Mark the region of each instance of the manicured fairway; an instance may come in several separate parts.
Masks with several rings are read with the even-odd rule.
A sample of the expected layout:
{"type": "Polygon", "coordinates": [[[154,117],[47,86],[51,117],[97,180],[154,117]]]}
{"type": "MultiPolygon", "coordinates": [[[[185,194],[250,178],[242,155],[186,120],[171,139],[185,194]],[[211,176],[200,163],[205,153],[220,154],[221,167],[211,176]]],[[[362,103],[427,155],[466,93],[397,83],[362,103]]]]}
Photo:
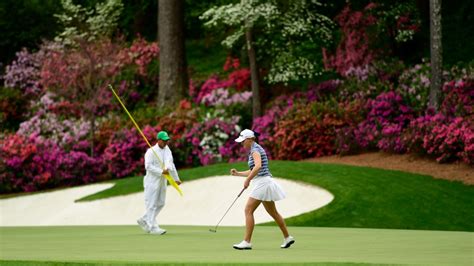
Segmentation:
{"type": "Polygon", "coordinates": [[[217,233],[210,233],[207,227],[177,226],[167,226],[168,234],[161,236],[146,235],[136,226],[82,226],[78,227],[0,227],[0,265],[61,265],[56,262],[98,263],[103,264],[138,264],[172,263],[176,264],[217,263],[256,263],[289,264],[294,265],[298,263],[336,263],[336,265],[347,263],[376,264],[473,265],[474,233],[464,232],[339,228],[292,227],[290,231],[298,240],[292,248],[285,250],[280,249],[281,235],[276,226],[257,226],[254,237],[254,249],[250,251],[238,251],[231,248],[232,244],[241,240],[244,228],[230,227],[219,228],[217,233]]]}

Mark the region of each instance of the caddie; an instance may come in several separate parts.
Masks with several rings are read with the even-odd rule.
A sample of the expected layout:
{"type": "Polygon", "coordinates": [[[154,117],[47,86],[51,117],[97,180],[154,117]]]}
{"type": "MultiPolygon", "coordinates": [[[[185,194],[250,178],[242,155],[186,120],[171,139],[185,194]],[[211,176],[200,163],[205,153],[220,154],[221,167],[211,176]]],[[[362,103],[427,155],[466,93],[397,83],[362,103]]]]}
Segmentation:
{"type": "Polygon", "coordinates": [[[146,174],[144,177],[145,214],[136,221],[144,231],[153,234],[162,235],[166,233],[166,229],[160,228],[156,218],[164,206],[165,204],[167,184],[167,179],[163,176],[169,174],[179,186],[181,183],[178,173],[173,161],[173,156],[168,144],[170,137],[166,131],[160,131],[157,135],[157,143],[151,148],[147,150],[144,157],[146,174]]]}

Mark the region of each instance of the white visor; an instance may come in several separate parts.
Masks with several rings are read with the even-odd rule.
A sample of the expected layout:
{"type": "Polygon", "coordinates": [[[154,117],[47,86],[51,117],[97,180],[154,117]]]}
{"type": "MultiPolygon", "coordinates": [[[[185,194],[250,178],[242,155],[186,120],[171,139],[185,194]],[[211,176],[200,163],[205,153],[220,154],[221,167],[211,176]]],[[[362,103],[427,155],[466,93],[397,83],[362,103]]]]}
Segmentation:
{"type": "Polygon", "coordinates": [[[248,129],[246,129],[242,131],[237,139],[234,140],[239,143],[244,141],[246,139],[250,138],[254,138],[255,136],[254,132],[248,129]]]}

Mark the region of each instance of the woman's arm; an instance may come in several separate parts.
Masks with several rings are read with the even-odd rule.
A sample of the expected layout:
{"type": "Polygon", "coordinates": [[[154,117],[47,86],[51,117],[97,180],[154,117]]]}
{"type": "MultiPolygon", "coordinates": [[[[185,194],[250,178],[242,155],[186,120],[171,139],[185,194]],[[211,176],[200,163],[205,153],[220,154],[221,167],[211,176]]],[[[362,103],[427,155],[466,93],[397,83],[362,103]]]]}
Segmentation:
{"type": "Polygon", "coordinates": [[[249,175],[250,171],[251,170],[242,171],[238,171],[235,169],[231,169],[231,175],[237,176],[241,176],[245,177],[249,175]]]}
{"type": "Polygon", "coordinates": [[[259,152],[253,152],[252,154],[252,158],[253,156],[255,166],[254,167],[250,172],[247,177],[244,183],[244,187],[246,188],[249,186],[250,182],[258,173],[261,168],[261,157],[259,152]]]}

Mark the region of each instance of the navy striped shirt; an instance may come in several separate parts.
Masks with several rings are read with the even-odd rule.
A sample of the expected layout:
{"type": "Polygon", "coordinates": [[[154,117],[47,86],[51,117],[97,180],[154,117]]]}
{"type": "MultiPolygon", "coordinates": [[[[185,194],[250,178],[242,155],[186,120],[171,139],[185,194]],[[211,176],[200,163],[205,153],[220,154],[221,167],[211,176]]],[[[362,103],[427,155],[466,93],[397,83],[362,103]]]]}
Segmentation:
{"type": "Polygon", "coordinates": [[[248,164],[251,171],[255,166],[254,160],[252,154],[257,151],[260,155],[261,159],[261,167],[258,173],[257,174],[258,177],[265,176],[272,176],[269,170],[269,168],[268,163],[269,163],[265,150],[258,144],[254,142],[252,145],[251,149],[248,156],[248,164]]]}

